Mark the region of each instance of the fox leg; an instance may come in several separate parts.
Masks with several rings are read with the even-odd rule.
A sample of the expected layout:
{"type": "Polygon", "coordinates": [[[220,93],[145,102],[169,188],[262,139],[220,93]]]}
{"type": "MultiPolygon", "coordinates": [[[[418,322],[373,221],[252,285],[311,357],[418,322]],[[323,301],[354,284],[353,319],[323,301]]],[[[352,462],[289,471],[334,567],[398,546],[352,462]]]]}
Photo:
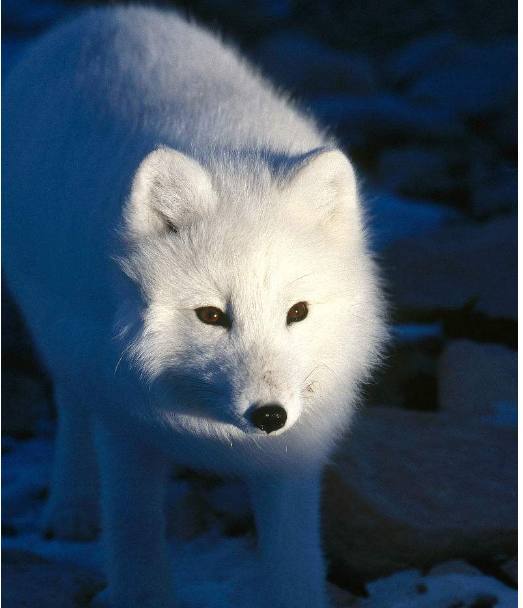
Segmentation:
{"type": "Polygon", "coordinates": [[[325,569],[320,540],[320,473],[307,476],[264,476],[251,479],[249,485],[254,509],[258,535],[258,544],[262,565],[263,580],[267,594],[267,605],[276,608],[327,608],[325,577],[325,569]]]}
{"type": "Polygon", "coordinates": [[[116,432],[103,428],[99,432],[101,463],[103,528],[109,584],[108,594],[113,608],[170,608],[173,604],[170,574],[170,564],[165,533],[164,493],[169,466],[162,456],[124,431],[116,432]]]}
{"type": "Polygon", "coordinates": [[[49,498],[45,507],[42,520],[42,530],[45,535],[74,540],[86,540],[94,538],[99,530],[98,475],[91,417],[87,407],[77,399],[73,392],[63,385],[57,385],[55,389],[55,401],[58,411],[58,428],[55,446],[55,453],[49,498]]]}

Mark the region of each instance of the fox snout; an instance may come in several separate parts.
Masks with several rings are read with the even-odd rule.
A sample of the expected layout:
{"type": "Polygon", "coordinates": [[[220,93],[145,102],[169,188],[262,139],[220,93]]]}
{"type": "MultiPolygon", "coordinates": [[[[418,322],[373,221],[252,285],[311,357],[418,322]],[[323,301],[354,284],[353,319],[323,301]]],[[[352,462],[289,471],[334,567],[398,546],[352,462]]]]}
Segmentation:
{"type": "Polygon", "coordinates": [[[241,419],[240,426],[246,433],[261,433],[269,435],[277,431],[285,432],[291,428],[299,417],[302,409],[302,405],[298,389],[295,385],[293,379],[299,375],[292,369],[285,369],[282,364],[279,369],[265,369],[258,373],[254,367],[248,368],[241,381],[241,387],[236,395],[235,406],[237,414],[241,419]]]}
{"type": "Polygon", "coordinates": [[[287,413],[285,409],[281,404],[274,402],[275,403],[260,404],[262,405],[257,404],[248,410],[246,417],[255,427],[269,434],[282,428],[285,426],[287,419],[287,413]]]}

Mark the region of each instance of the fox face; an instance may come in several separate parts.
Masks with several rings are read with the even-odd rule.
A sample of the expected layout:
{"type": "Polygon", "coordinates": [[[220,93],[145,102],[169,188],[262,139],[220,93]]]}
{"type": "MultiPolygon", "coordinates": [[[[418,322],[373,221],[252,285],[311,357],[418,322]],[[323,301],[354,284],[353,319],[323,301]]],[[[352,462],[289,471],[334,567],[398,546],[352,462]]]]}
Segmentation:
{"type": "Polygon", "coordinates": [[[145,158],[136,174],[124,218],[128,247],[120,265],[141,293],[132,311],[134,333],[125,350],[129,360],[150,386],[155,406],[179,424],[229,437],[276,436],[287,432],[300,420],[329,415],[329,408],[348,409],[357,387],[374,361],[382,338],[381,305],[373,264],[366,251],[362,219],[353,171],[346,157],[337,150],[315,151],[276,176],[265,166],[244,167],[218,166],[208,169],[187,156],[162,147],[145,158]]]}

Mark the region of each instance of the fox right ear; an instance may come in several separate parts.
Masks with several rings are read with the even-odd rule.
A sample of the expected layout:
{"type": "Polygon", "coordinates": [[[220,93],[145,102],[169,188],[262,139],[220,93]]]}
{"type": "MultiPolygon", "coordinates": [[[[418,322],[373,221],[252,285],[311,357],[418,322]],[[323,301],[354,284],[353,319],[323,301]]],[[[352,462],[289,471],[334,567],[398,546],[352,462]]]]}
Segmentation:
{"type": "Polygon", "coordinates": [[[124,219],[129,234],[134,237],[152,236],[170,231],[177,232],[180,228],[193,222],[200,216],[215,205],[216,199],[209,174],[197,161],[173,149],[161,147],[148,154],[138,167],[133,182],[130,196],[124,212],[124,219]]]}
{"type": "Polygon", "coordinates": [[[297,166],[284,188],[288,200],[287,205],[288,211],[301,222],[309,222],[316,226],[320,225],[326,228],[335,228],[339,226],[353,225],[359,215],[359,207],[356,177],[352,166],[349,160],[339,149],[327,148],[312,151],[297,166]]]}

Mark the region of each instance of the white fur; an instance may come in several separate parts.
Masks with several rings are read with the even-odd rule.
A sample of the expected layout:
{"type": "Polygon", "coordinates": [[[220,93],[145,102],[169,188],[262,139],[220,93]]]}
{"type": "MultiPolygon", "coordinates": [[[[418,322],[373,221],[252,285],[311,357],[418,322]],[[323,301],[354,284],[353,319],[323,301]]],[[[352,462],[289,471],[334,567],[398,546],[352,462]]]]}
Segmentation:
{"type": "Polygon", "coordinates": [[[381,297],[372,260],[368,254],[355,178],[349,161],[314,124],[213,35],[170,12],[138,7],[95,9],[49,33],[33,46],[13,73],[7,89],[4,258],[5,272],[55,384],[60,420],[54,480],[45,527],[60,536],[93,535],[97,524],[92,515],[97,493],[92,430],[101,460],[102,508],[112,604],[119,608],[159,608],[173,603],[163,532],[163,480],[170,460],[247,479],[257,520],[266,605],[275,608],[320,608],[326,605],[319,527],[320,473],[335,441],[347,427],[358,396],[358,388],[377,359],[384,332],[381,297]],[[254,403],[283,403],[289,418],[284,428],[268,436],[254,427],[244,415],[254,403]],[[202,324],[193,309],[212,305],[227,311],[233,321],[230,329],[202,324]],[[287,327],[287,309],[300,300],[309,303],[309,317],[287,327]]]}

